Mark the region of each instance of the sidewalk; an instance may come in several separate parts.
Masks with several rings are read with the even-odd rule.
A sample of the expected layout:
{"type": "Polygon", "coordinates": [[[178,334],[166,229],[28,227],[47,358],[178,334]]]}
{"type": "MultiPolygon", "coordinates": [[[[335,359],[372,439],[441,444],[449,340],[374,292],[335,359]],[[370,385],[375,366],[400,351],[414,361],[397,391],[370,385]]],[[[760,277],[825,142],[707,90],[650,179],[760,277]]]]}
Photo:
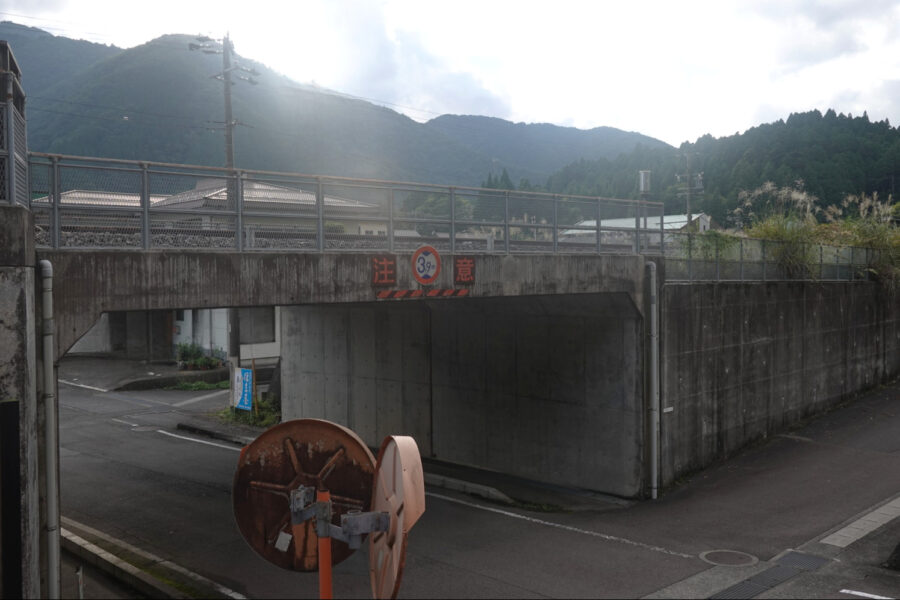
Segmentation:
{"type": "Polygon", "coordinates": [[[157,389],[175,385],[180,381],[206,381],[213,382],[227,379],[229,372],[227,367],[202,371],[182,371],[173,363],[162,363],[81,355],[74,355],[61,358],[58,367],[58,380],[65,385],[73,385],[103,392],[118,390],[157,389]]]}

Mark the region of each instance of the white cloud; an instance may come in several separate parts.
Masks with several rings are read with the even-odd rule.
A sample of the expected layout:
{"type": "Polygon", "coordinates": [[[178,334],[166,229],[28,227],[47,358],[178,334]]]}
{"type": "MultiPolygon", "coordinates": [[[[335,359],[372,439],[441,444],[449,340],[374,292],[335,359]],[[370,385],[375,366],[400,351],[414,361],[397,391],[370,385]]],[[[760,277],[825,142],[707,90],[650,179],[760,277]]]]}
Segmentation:
{"type": "Polygon", "coordinates": [[[28,24],[67,28],[69,35],[130,47],[166,33],[204,33],[218,38],[229,30],[240,54],[266,64],[296,80],[416,109],[405,111],[421,121],[442,112],[484,114],[519,121],[567,124],[587,128],[604,125],[641,132],[675,144],[710,133],[719,137],[811,108],[876,113],[900,122],[900,104],[894,83],[900,77],[900,3],[896,0],[789,0],[592,2],[556,0],[552,3],[469,0],[441,3],[416,0],[310,0],[288,3],[273,0],[201,2],[161,0],[145,5],[84,0],[7,0],[13,7],[41,18],[28,24]]]}

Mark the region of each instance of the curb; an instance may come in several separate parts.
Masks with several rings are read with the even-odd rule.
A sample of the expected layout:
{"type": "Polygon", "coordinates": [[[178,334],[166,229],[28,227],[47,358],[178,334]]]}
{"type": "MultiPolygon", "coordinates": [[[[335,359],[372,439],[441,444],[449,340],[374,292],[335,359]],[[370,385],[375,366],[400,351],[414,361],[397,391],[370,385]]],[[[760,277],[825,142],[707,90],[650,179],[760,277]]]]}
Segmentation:
{"type": "Polygon", "coordinates": [[[511,506],[517,504],[514,500],[496,488],[489,486],[470,482],[432,473],[425,473],[424,478],[426,484],[445,489],[464,493],[476,496],[499,503],[506,504],[511,506]]]}
{"type": "Polygon", "coordinates": [[[163,375],[156,377],[143,377],[126,380],[114,386],[113,391],[129,391],[155,389],[174,386],[181,382],[190,383],[200,381],[215,383],[229,378],[229,369],[226,367],[201,371],[186,371],[171,375],[163,375]]]}
{"type": "MultiPolygon", "coordinates": [[[[516,505],[515,501],[499,490],[490,486],[470,482],[432,473],[424,473],[425,483],[429,485],[476,496],[499,503],[510,505],[516,505]]],[[[176,429],[235,444],[241,446],[245,446],[252,442],[252,438],[237,437],[187,423],[177,423],[176,429]]]]}
{"type": "Polygon", "coordinates": [[[246,600],[243,595],[170,561],[161,558],[98,530],[63,517],[60,542],[62,548],[114,578],[151,598],[185,599],[190,598],[230,598],[234,600],[246,600]],[[130,555],[135,558],[134,562],[143,566],[142,568],[122,558],[130,555]],[[196,593],[190,594],[176,587],[177,585],[196,593]],[[110,547],[112,551],[102,548],[100,544],[110,547]],[[154,575],[152,571],[156,571],[160,576],[154,575]]]}
{"type": "Polygon", "coordinates": [[[175,429],[205,436],[214,439],[231,443],[242,447],[251,443],[256,438],[226,434],[191,424],[178,422],[175,429]]]}
{"type": "Polygon", "coordinates": [[[144,595],[153,598],[181,599],[189,597],[172,587],[160,581],[103,549],[71,532],[65,528],[61,528],[60,544],[62,549],[69,552],[87,563],[144,595]]]}

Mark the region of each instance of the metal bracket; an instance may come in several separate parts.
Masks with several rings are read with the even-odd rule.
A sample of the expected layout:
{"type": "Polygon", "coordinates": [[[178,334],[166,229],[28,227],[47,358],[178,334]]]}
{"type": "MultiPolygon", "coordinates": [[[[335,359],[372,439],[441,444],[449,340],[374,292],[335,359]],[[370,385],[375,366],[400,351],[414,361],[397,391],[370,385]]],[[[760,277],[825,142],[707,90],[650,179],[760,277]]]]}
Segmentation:
{"type": "Polygon", "coordinates": [[[386,531],[390,529],[390,514],[386,512],[370,512],[352,511],[341,516],[341,526],[330,523],[333,516],[331,502],[315,502],[316,491],[314,487],[301,485],[290,493],[290,504],[292,524],[301,524],[314,518],[315,522],[316,535],[320,538],[334,538],[347,543],[350,548],[355,549],[360,548],[366,535],[373,532],[386,531]]]}

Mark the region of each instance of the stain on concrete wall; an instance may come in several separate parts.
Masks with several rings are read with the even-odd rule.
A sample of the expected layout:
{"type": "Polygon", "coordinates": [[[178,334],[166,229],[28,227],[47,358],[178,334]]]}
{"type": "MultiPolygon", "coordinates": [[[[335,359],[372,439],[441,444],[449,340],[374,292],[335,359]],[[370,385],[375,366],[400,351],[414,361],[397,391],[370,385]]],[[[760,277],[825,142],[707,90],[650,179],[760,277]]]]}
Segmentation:
{"type": "Polygon", "coordinates": [[[774,435],[865,390],[900,374],[900,305],[874,283],[773,282],[765,283],[719,283],[665,284],[661,308],[661,383],[664,412],[662,416],[662,476],[664,484],[724,457],[751,442],[774,435]]]}

